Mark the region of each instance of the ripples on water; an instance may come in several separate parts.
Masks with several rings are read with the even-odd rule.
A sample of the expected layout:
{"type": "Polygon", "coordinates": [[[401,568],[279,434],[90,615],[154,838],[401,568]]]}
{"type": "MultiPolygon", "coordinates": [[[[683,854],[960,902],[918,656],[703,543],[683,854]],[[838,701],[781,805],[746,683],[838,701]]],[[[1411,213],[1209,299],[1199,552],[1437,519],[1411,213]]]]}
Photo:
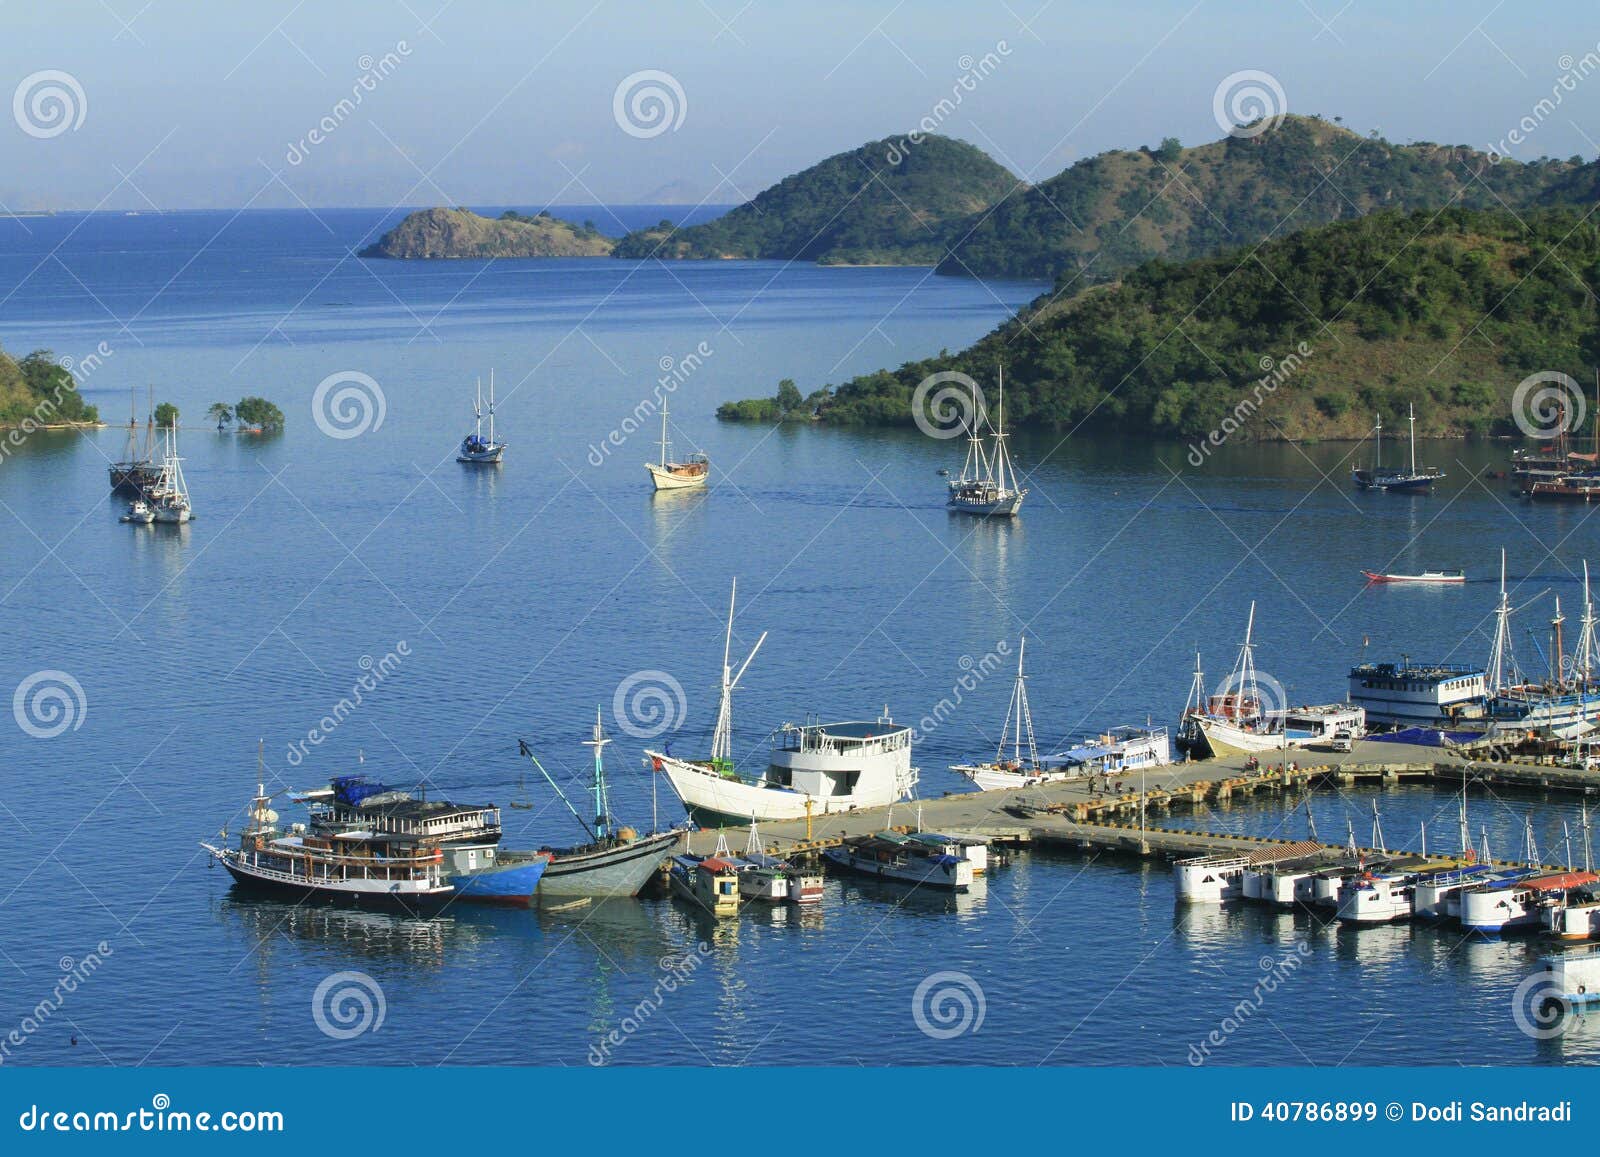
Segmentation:
{"type": "MultiPolygon", "coordinates": [[[[1586,510],[1530,510],[1462,480],[1499,451],[1445,443],[1427,454],[1455,476],[1435,498],[1350,494],[1341,484],[1348,447],[1230,447],[1193,472],[1178,448],[1102,437],[1019,436],[1015,450],[1034,494],[1010,527],[950,518],[936,469],[959,467],[960,449],[910,433],[717,425],[714,405],[796,378],[802,389],[969,341],[1040,288],[927,277],[927,270],[822,270],[767,262],[635,267],[623,262],[338,264],[373,215],[246,214],[162,290],[225,216],[94,219],[59,252],[98,303],[43,254],[76,225],[70,217],[1,223],[0,272],[17,289],[0,327],[6,349],[113,350],[85,387],[112,422],[147,381],[195,422],[209,402],[262,393],[289,415],[281,438],[182,434],[199,520],[185,529],[120,527],[105,494],[105,461],[121,453],[122,431],[38,435],[0,466],[0,601],[10,625],[0,688],[46,668],[72,673],[88,697],[80,727],[50,741],[0,727],[0,822],[8,863],[0,912],[0,1015],[15,1023],[52,988],[60,959],[111,944],[107,962],[13,1058],[14,1063],[580,1063],[652,993],[664,966],[709,941],[705,962],[610,1057],[612,1063],[1178,1064],[1253,987],[1263,958],[1311,946],[1303,968],[1214,1055],[1217,1063],[1541,1062],[1594,1056],[1588,1025],[1538,1046],[1513,1029],[1508,997],[1538,948],[1402,927],[1351,932],[1256,910],[1175,910],[1165,867],[1032,852],[967,897],[924,898],[833,880],[821,913],[760,913],[710,928],[667,900],[537,914],[463,910],[423,922],[241,898],[196,844],[240,820],[262,738],[270,782],[303,787],[352,771],[503,803],[527,790],[542,807],[505,813],[512,845],[570,838],[571,820],[525,782],[515,740],[526,737],[560,775],[582,774],[584,732],[598,703],[611,729],[616,811],[637,824],[650,818],[650,782],[612,718],[612,692],[633,671],[670,671],[684,686],[683,750],[709,741],[728,580],[741,579],[736,649],[771,631],[736,700],[736,749],[758,761],[769,728],[805,714],[924,716],[945,696],[961,704],[918,748],[925,795],[961,786],[944,767],[993,745],[1009,689],[1005,675],[958,690],[969,664],[1027,628],[1034,712],[1043,745],[1119,722],[1173,720],[1198,642],[1214,677],[1228,667],[1250,600],[1258,600],[1258,661],[1300,701],[1339,696],[1346,666],[1364,654],[1479,658],[1493,590],[1363,590],[1360,566],[1458,566],[1486,578],[1493,544],[1510,545],[1519,602],[1540,618],[1593,539],[1586,510]],[[672,399],[677,440],[705,447],[722,475],[709,493],[652,499],[640,463],[655,451],[646,428],[594,468],[587,454],[625,420],[670,358],[705,341],[714,351],[672,399]],[[388,404],[382,428],[347,441],[318,433],[309,400],[326,375],[353,368],[380,381],[388,404]],[[317,984],[345,969],[371,975],[386,997],[381,1031],[335,1042],[311,1018],[317,984]],[[912,994],[934,972],[967,973],[983,992],[982,1027],[946,1041],[916,1031],[912,994]],[[506,467],[473,473],[451,460],[468,420],[472,379],[496,368],[506,467]],[[405,642],[409,654],[354,715],[296,766],[287,756],[375,659],[405,642]]],[[[1498,855],[1514,851],[1529,806],[1547,857],[1566,802],[1533,798],[1472,804],[1498,855]]],[[[1407,790],[1382,795],[1390,842],[1454,836],[1454,801],[1407,790]]],[[[1367,793],[1313,799],[1324,839],[1370,824],[1367,793]]],[[[1300,814],[1266,803],[1205,816],[1205,824],[1301,828],[1300,814]]]]}

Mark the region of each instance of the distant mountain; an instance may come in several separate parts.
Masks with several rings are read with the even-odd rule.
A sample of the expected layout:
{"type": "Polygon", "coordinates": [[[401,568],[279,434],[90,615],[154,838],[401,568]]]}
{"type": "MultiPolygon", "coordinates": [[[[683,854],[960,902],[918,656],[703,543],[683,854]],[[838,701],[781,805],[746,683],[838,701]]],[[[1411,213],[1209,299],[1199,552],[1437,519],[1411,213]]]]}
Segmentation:
{"type": "Polygon", "coordinates": [[[1383,209],[1406,211],[1450,205],[1486,209],[1593,201],[1597,167],[1573,161],[1491,162],[1489,155],[1467,147],[1421,143],[1401,145],[1359,135],[1322,119],[1288,115],[1276,127],[1184,149],[1173,138],[1156,149],[1110,151],[1084,160],[1036,186],[1018,188],[985,213],[954,232],[950,252],[939,264],[940,273],[1103,282],[1149,259],[1185,260],[1383,209]]]}
{"type": "Polygon", "coordinates": [[[434,208],[410,214],[375,243],[361,251],[360,256],[371,258],[503,258],[601,256],[611,253],[614,242],[592,229],[577,226],[544,213],[528,216],[509,211],[496,220],[462,209],[434,208]]]}
{"type": "Polygon", "coordinates": [[[946,255],[949,227],[987,208],[1018,187],[1018,178],[971,144],[939,136],[927,136],[914,143],[904,138],[885,139],[830,157],[760,193],[751,201],[710,222],[682,228],[665,223],[629,234],[617,243],[617,257],[677,259],[753,258],[815,261],[826,264],[936,264],[946,255]]]}
{"type": "Polygon", "coordinates": [[[1600,351],[1600,218],[1572,208],[1521,212],[1454,209],[1379,213],[1181,263],[1151,260],[1112,284],[1090,287],[1059,301],[1048,295],[967,349],[862,376],[804,399],[791,381],[776,398],[725,404],[718,416],[757,421],[813,413],[834,424],[910,425],[916,386],[934,372],[957,371],[990,388],[998,364],[1006,366],[1005,414],[1008,426],[1130,431],[1199,439],[1215,430],[1241,440],[1363,437],[1378,412],[1391,420],[1415,402],[1420,435],[1514,434],[1513,397],[1517,384],[1536,371],[1561,371],[1586,384],[1600,351]]]}

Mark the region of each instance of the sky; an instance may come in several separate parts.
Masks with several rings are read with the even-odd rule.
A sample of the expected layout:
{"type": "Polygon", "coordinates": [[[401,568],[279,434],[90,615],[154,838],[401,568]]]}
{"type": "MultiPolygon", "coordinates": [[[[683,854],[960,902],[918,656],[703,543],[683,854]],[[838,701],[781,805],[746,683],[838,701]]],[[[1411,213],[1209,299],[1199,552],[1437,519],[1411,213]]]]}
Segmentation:
{"type": "Polygon", "coordinates": [[[1027,0],[790,0],[589,0],[518,3],[483,0],[6,0],[0,4],[0,93],[12,93],[12,116],[0,121],[0,207],[16,210],[737,202],[826,156],[930,122],[941,132],[972,142],[1025,179],[1042,180],[1090,154],[1177,138],[1190,145],[1221,137],[1218,92],[1264,95],[1275,111],[1324,115],[1395,141],[1428,140],[1496,149],[1516,159],[1600,155],[1600,12],[1592,3],[1418,2],[1283,0],[1271,3],[1027,0]]]}

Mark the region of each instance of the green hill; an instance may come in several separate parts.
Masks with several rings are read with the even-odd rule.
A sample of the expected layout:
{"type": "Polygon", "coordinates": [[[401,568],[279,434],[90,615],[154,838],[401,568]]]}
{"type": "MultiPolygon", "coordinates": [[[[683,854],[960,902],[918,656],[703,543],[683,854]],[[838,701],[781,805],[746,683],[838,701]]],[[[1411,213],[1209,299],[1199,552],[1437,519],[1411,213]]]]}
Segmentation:
{"type": "Polygon", "coordinates": [[[694,259],[745,258],[811,260],[831,264],[936,264],[946,255],[949,226],[987,208],[1019,185],[1017,178],[978,149],[964,142],[930,135],[914,145],[903,139],[885,139],[829,158],[766,189],[749,202],[712,221],[678,229],[668,222],[627,235],[616,244],[615,256],[631,258],[694,259]]]}
{"type": "Polygon", "coordinates": [[[1528,207],[1541,203],[1592,203],[1597,167],[1569,161],[1491,163],[1488,155],[1469,148],[1423,143],[1400,145],[1358,135],[1325,120],[1289,115],[1276,127],[1253,137],[1232,137],[1186,149],[1171,139],[1155,150],[1110,151],[1084,160],[1037,186],[1018,188],[988,212],[954,234],[949,255],[939,264],[939,273],[1066,280],[1077,285],[1107,280],[1153,257],[1184,260],[1380,210],[1406,211],[1455,205],[1472,208],[1528,207]]]}
{"type": "Polygon", "coordinates": [[[0,350],[0,427],[13,427],[28,422],[43,426],[73,423],[95,423],[99,421],[96,408],[83,402],[71,372],[60,365],[48,350],[37,350],[18,361],[0,350]]]}
{"type": "MultiPolygon", "coordinates": [[[[824,421],[843,424],[911,424],[913,390],[929,373],[954,369],[991,384],[997,364],[1005,364],[1007,424],[1073,430],[1082,426],[1193,438],[1219,428],[1277,364],[1292,365],[1235,436],[1254,439],[1363,436],[1375,413],[1395,414],[1414,401],[1424,435],[1512,432],[1510,395],[1518,382],[1536,370],[1561,370],[1586,383],[1599,354],[1600,222],[1567,208],[1524,213],[1452,209],[1409,214],[1383,213],[1313,229],[1259,246],[1182,263],[1148,262],[1118,283],[1090,288],[1060,302],[1045,298],[968,349],[854,379],[810,399],[824,421]]],[[[771,418],[775,405],[761,400],[722,407],[721,418],[771,418]]]]}
{"type": "Polygon", "coordinates": [[[532,217],[509,211],[496,220],[462,209],[435,208],[411,213],[376,242],[360,252],[360,257],[417,259],[603,256],[611,252],[613,242],[589,226],[580,227],[542,212],[532,217]]]}

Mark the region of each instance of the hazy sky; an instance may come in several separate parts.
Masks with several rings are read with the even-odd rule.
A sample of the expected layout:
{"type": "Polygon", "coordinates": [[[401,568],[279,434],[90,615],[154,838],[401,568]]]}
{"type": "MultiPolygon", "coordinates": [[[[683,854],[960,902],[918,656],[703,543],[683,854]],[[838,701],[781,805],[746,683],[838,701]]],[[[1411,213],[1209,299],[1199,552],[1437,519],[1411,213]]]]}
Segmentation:
{"type": "Polygon", "coordinates": [[[1600,8],[1591,3],[1284,1],[1269,3],[1028,0],[792,0],[586,0],[530,3],[424,0],[9,0],[0,6],[0,90],[14,94],[12,116],[0,122],[0,202],[11,209],[470,204],[741,200],[820,157],[912,128],[926,115],[1028,178],[1048,177],[1080,157],[1176,135],[1189,145],[1221,136],[1212,101],[1223,78],[1248,69],[1270,74],[1291,112],[1320,113],[1390,137],[1501,147],[1517,158],[1600,154],[1600,8]],[[656,125],[613,115],[621,81],[649,69],[671,78],[655,81],[676,109],[663,132],[656,125]],[[1526,117],[1534,126],[1520,146],[1505,139],[1526,117]],[[307,137],[324,117],[334,127],[319,144],[307,137]],[[959,89],[954,112],[933,111],[959,89]]]}

